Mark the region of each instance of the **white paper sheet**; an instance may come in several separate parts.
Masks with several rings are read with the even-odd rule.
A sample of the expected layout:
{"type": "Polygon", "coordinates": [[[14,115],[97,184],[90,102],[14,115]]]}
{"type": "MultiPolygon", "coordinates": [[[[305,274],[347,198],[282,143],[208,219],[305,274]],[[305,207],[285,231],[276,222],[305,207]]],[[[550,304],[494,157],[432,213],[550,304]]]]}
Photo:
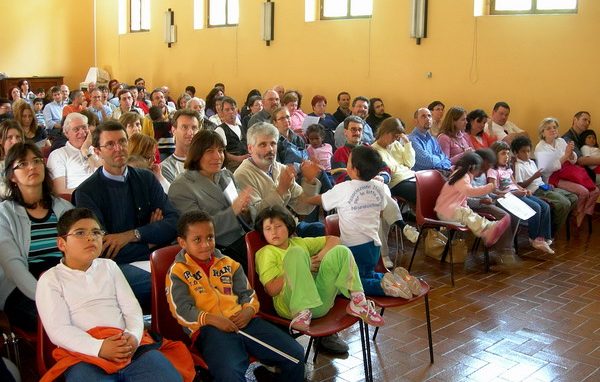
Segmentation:
{"type": "Polygon", "coordinates": [[[132,265],[149,273],[151,273],[150,265],[150,261],[148,260],[144,261],[138,261],[130,263],[130,265],[132,265]]]}
{"type": "Polygon", "coordinates": [[[320,118],[315,116],[306,116],[302,124],[302,128],[303,132],[306,132],[307,128],[311,125],[314,124],[318,124],[320,118]]]}
{"type": "Polygon", "coordinates": [[[530,218],[536,214],[534,210],[521,200],[511,193],[507,193],[503,198],[498,198],[498,203],[502,205],[502,206],[512,214],[522,220],[526,220],[530,218]]]}
{"type": "Polygon", "coordinates": [[[238,197],[238,193],[234,183],[232,180],[225,189],[224,192],[225,197],[226,197],[230,204],[233,204],[233,201],[238,197]]]}
{"type": "Polygon", "coordinates": [[[537,154],[536,152],[536,157],[537,165],[538,169],[548,170],[553,168],[553,164],[555,163],[558,158],[559,154],[552,152],[538,152],[537,154]]]}

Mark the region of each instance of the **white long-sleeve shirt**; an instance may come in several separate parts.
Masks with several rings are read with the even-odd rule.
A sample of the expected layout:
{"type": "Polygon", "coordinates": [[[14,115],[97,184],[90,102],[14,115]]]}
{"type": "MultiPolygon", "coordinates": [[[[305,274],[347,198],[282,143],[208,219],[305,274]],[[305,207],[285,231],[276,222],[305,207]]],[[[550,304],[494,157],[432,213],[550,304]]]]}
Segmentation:
{"type": "Polygon", "coordinates": [[[61,263],[45,272],[39,279],[35,299],[39,315],[50,340],[59,347],[91,356],[98,356],[103,340],[94,338],[86,332],[90,329],[101,326],[119,328],[136,337],[139,343],[143,333],[143,321],[141,308],[124,276],[113,260],[97,258],[86,272],[72,269],[61,263]]]}

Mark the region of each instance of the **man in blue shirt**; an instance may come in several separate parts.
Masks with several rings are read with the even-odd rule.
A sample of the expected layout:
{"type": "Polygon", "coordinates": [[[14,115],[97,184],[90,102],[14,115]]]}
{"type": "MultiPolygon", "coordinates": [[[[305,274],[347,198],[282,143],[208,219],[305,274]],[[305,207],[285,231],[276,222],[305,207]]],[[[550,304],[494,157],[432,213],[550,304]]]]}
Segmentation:
{"type": "Polygon", "coordinates": [[[451,164],[449,158],[445,155],[436,139],[429,133],[432,123],[432,116],[430,111],[426,108],[420,108],[414,113],[415,123],[415,128],[408,136],[415,151],[415,164],[412,169],[415,171],[430,169],[444,170],[446,171],[450,170],[451,164]]]}
{"type": "Polygon", "coordinates": [[[46,129],[51,130],[56,126],[56,127],[60,128],[62,117],[62,113],[64,105],[65,105],[62,101],[62,97],[61,88],[57,86],[53,86],[51,90],[53,101],[49,103],[44,107],[43,112],[45,123],[46,129]]]}
{"type": "MultiPolygon", "coordinates": [[[[359,96],[353,99],[351,111],[351,115],[360,117],[364,121],[363,126],[363,130],[361,142],[368,145],[372,144],[375,140],[372,128],[366,121],[369,107],[369,100],[365,97],[359,96]]],[[[336,148],[343,147],[346,142],[346,139],[344,133],[344,122],[341,122],[337,127],[334,134],[336,148]]]]}

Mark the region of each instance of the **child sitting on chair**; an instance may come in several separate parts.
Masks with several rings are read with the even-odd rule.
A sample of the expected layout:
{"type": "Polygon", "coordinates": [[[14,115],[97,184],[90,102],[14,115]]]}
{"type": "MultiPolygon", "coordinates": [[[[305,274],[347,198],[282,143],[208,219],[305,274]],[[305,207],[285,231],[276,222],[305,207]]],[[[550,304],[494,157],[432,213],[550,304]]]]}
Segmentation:
{"type": "Polygon", "coordinates": [[[93,212],[83,208],[77,208],[63,213],[57,224],[57,245],[64,256],[60,263],[40,276],[36,291],[36,302],[40,318],[51,342],[60,347],[52,353],[57,362],[43,377],[41,381],[52,381],[63,373],[67,381],[107,380],[150,381],[192,381],[195,373],[191,356],[184,344],[164,340],[162,345],[157,344],[145,333],[141,308],[125,278],[114,261],[98,257],[101,253],[104,234],[93,212]],[[171,362],[179,366],[177,370],[171,362]]]}
{"type": "Polygon", "coordinates": [[[481,186],[472,186],[472,179],[478,177],[482,172],[481,170],[482,160],[480,156],[474,153],[465,153],[456,163],[454,172],[450,176],[448,181],[443,187],[436,201],[436,204],[434,209],[440,219],[447,221],[453,221],[467,226],[475,236],[482,238],[486,246],[490,247],[495,244],[510,225],[510,219],[508,215],[504,215],[501,220],[492,222],[471,210],[468,206],[467,199],[470,197],[482,196],[495,191],[495,185],[491,183],[481,186]]]}
{"type": "Polygon", "coordinates": [[[375,272],[375,268],[381,255],[382,241],[379,234],[379,229],[381,222],[381,215],[395,213],[396,224],[403,224],[402,217],[396,203],[391,197],[390,189],[382,182],[373,179],[378,173],[382,165],[382,160],[379,154],[373,148],[365,146],[357,146],[351,151],[347,164],[347,173],[351,180],[336,184],[333,189],[319,196],[311,197],[309,202],[321,203],[326,211],[336,209],[339,216],[339,223],[341,242],[350,248],[358,266],[362,284],[367,295],[381,296],[386,295],[396,297],[410,298],[421,293],[421,283],[403,268],[399,267],[395,269],[393,273],[388,272],[384,273],[375,272]]]}
{"type": "Polygon", "coordinates": [[[303,348],[298,342],[271,324],[255,316],[259,308],[258,300],[248,281],[241,265],[215,248],[215,232],[212,218],[204,211],[192,211],[183,215],[178,222],[178,243],[182,247],[166,277],[166,292],[171,312],[192,340],[207,364],[210,372],[216,381],[244,381],[249,364],[249,356],[253,356],[265,364],[279,367],[281,374],[276,374],[276,380],[302,382],[304,378],[303,348]],[[240,330],[298,359],[298,364],[290,361],[239,333],[240,330]]]}
{"type": "Polygon", "coordinates": [[[378,327],[384,324],[383,318],[376,312],[373,301],[366,300],[355,260],[348,248],[340,245],[339,238],[332,236],[309,238],[290,237],[294,234],[296,226],[294,218],[282,207],[276,206],[266,208],[259,213],[256,222],[256,228],[268,244],[256,253],[256,270],[267,293],[273,297],[274,308],[280,316],[291,320],[290,329],[305,331],[309,329],[312,317],[323,317],[333,307],[337,294],[341,293],[351,300],[346,309],[347,313],[360,318],[369,325],[378,327]]]}

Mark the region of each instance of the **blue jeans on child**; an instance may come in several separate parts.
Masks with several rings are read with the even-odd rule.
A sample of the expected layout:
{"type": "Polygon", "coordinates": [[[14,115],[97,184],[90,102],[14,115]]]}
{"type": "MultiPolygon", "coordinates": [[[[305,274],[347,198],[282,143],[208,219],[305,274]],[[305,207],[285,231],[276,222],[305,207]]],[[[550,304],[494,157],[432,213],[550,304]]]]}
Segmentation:
{"type": "Polygon", "coordinates": [[[530,196],[523,196],[519,198],[536,212],[536,214],[527,220],[528,224],[528,231],[530,239],[535,239],[539,237],[546,239],[551,239],[551,219],[550,206],[544,201],[532,195],[530,196]]]}
{"type": "Polygon", "coordinates": [[[348,247],[351,251],[355,259],[359,272],[365,295],[384,296],[385,294],[381,285],[382,273],[375,272],[375,267],[379,261],[381,246],[376,246],[373,241],[364,244],[348,247]]]}
{"type": "Polygon", "coordinates": [[[147,381],[162,382],[182,381],[182,377],[179,373],[160,351],[156,350],[150,350],[142,355],[130,364],[116,373],[112,374],[107,374],[99,367],[85,362],[81,362],[67,369],[64,375],[67,382],[87,382],[138,381],[143,382],[147,381]]]}
{"type": "Polygon", "coordinates": [[[302,346],[286,333],[273,325],[259,318],[254,318],[241,330],[280,350],[298,359],[300,363],[296,364],[242,335],[234,332],[224,332],[212,326],[205,326],[200,329],[200,334],[196,340],[195,345],[202,355],[215,381],[231,382],[245,381],[245,374],[249,364],[249,355],[256,357],[262,363],[271,366],[277,366],[281,371],[278,380],[289,382],[304,382],[304,350],[302,346]]]}

